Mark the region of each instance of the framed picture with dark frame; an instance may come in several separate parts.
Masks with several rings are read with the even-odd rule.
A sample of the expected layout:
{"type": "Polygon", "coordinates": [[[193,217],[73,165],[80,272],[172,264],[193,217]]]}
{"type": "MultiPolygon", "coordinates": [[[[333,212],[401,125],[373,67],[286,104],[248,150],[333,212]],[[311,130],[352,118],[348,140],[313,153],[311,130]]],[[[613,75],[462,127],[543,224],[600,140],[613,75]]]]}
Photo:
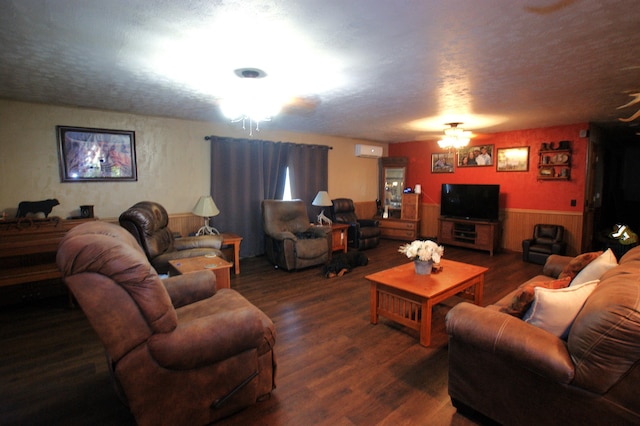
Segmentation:
{"type": "Polygon", "coordinates": [[[462,148],[458,150],[458,167],[492,166],[494,163],[494,145],[479,145],[475,146],[471,146],[462,148]]]}
{"type": "Polygon", "coordinates": [[[56,126],[61,182],[119,181],[137,181],[137,171],[135,145],[135,131],[100,129],[63,126],[56,126]]]}
{"type": "Polygon", "coordinates": [[[513,172],[514,171],[529,171],[529,147],[515,147],[513,148],[498,148],[497,152],[496,171],[500,172],[505,171],[513,172]]]}
{"type": "Polygon", "coordinates": [[[431,168],[431,173],[453,173],[454,171],[455,157],[454,152],[446,152],[442,153],[432,153],[431,168]]]}

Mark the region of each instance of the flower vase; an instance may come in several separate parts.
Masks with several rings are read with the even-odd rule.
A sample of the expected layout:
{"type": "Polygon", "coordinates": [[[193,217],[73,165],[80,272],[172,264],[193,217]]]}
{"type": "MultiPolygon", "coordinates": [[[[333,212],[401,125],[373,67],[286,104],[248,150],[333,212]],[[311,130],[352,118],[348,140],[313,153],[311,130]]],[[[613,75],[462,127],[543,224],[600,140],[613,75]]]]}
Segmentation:
{"type": "Polygon", "coordinates": [[[422,261],[418,259],[416,259],[415,261],[414,259],[415,270],[416,274],[421,275],[427,275],[431,274],[433,263],[432,261],[422,261]]]}

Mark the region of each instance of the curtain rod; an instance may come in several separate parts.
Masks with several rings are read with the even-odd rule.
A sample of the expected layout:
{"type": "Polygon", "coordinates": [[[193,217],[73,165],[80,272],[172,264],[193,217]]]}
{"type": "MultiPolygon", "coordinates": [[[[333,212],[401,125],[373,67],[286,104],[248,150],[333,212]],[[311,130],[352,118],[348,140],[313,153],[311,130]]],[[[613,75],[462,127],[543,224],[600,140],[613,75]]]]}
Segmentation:
{"type": "MultiPolygon", "coordinates": [[[[252,139],[249,140],[252,141],[258,141],[276,143],[282,143],[294,145],[299,146],[314,147],[318,147],[327,148],[330,150],[334,149],[333,148],[332,146],[321,145],[317,144],[304,144],[289,142],[279,142],[267,141],[252,139]]],[[[219,137],[214,135],[209,135],[204,137],[204,140],[209,141],[211,141],[219,137]]],[[[242,139],[234,138],[227,138],[230,139],[235,139],[240,140],[242,139]]]]}

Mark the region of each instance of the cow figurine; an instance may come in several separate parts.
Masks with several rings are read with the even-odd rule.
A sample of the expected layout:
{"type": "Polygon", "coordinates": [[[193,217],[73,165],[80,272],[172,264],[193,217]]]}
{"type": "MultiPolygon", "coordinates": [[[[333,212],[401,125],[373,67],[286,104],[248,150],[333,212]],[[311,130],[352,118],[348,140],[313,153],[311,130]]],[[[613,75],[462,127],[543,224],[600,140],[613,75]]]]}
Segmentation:
{"type": "Polygon", "coordinates": [[[16,214],[16,218],[21,218],[25,217],[29,213],[35,214],[41,212],[47,217],[51,212],[53,207],[60,204],[57,199],[46,199],[48,200],[36,201],[23,201],[19,203],[18,208],[16,214]]]}

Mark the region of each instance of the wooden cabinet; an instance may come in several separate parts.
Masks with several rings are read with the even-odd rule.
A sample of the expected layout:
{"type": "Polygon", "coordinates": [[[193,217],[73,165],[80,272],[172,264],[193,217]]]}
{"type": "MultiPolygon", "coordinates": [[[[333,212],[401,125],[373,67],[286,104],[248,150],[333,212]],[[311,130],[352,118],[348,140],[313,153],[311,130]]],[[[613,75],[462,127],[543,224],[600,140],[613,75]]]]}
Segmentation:
{"type": "Polygon", "coordinates": [[[419,206],[420,194],[410,193],[404,193],[402,197],[401,220],[419,220],[419,206]]]}
{"type": "Polygon", "coordinates": [[[400,218],[380,218],[381,237],[391,239],[408,240],[410,241],[418,238],[419,230],[419,207],[420,194],[411,193],[407,193],[402,195],[401,199],[402,201],[400,218]]]}
{"type": "Polygon", "coordinates": [[[417,239],[419,235],[419,224],[420,194],[410,193],[404,193],[406,168],[408,162],[406,157],[386,157],[380,159],[380,187],[382,206],[386,214],[378,220],[382,238],[394,239],[411,241],[417,239]]]}
{"type": "Polygon", "coordinates": [[[60,278],[61,274],[55,262],[55,258],[58,245],[68,230],[80,224],[94,219],[88,219],[66,220],[55,217],[45,219],[25,219],[0,221],[0,287],[51,279],[60,278]]]}
{"type": "Polygon", "coordinates": [[[407,157],[382,157],[379,161],[379,178],[381,207],[384,211],[387,218],[397,219],[401,218],[402,202],[402,197],[405,189],[406,169],[408,161],[407,157]]]}
{"type": "Polygon", "coordinates": [[[553,150],[551,149],[544,149],[547,147],[543,145],[543,149],[539,150],[538,171],[537,180],[570,180],[571,170],[571,158],[572,154],[570,148],[553,150]]]}
{"type": "Polygon", "coordinates": [[[381,233],[381,237],[390,239],[394,239],[411,241],[418,238],[419,226],[419,220],[386,219],[385,219],[379,219],[379,225],[381,233]]]}
{"type": "Polygon", "coordinates": [[[439,218],[438,241],[441,244],[457,246],[489,251],[491,256],[495,250],[499,249],[500,239],[500,233],[499,222],[486,222],[447,218],[439,218]]]}

